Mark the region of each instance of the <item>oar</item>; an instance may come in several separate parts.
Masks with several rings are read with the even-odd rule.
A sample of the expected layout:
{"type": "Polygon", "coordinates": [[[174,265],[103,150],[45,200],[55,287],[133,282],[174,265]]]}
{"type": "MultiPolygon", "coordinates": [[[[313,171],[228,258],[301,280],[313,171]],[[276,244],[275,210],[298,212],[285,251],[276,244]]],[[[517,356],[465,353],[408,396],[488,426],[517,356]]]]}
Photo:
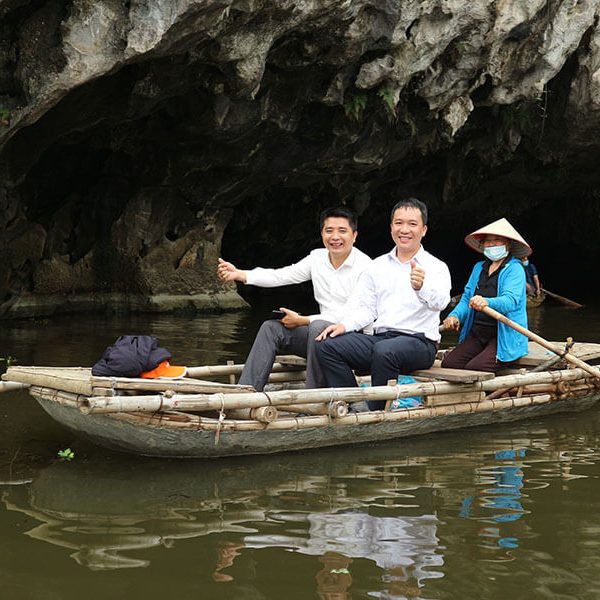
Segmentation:
{"type": "Polygon", "coordinates": [[[548,350],[560,356],[572,364],[584,370],[594,376],[600,379],[600,372],[587,363],[569,353],[561,352],[555,348],[552,344],[543,338],[509,319],[505,316],[488,306],[483,308],[482,312],[512,328],[548,350]]]}
{"type": "Polygon", "coordinates": [[[542,288],[542,292],[551,297],[563,303],[568,306],[575,308],[580,308],[584,305],[578,303],[574,301],[559,295],[542,288]]]}

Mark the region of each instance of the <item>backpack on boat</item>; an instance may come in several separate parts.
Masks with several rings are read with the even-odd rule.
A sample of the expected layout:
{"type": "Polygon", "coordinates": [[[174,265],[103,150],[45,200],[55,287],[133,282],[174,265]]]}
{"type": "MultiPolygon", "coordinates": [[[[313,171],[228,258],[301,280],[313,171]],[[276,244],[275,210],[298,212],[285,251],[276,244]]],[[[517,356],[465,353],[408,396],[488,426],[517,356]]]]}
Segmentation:
{"type": "Polygon", "coordinates": [[[114,344],[106,348],[101,359],[92,367],[92,375],[110,377],[139,377],[141,373],[151,371],[164,361],[168,361],[172,358],[170,352],[158,345],[158,340],[152,336],[141,336],[126,335],[118,337],[114,344]]]}

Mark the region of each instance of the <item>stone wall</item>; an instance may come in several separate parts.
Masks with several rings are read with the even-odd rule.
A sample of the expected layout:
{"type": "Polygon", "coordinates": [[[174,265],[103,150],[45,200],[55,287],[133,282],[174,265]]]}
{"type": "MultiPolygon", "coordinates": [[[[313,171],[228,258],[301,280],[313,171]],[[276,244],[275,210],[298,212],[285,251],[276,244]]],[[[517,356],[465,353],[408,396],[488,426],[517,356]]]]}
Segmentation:
{"type": "Polygon", "coordinates": [[[232,288],[215,281],[214,268],[224,238],[229,257],[249,264],[292,261],[317,242],[316,215],[324,206],[344,202],[361,212],[361,240],[378,252],[390,204],[399,195],[416,194],[430,202],[441,233],[434,246],[463,237],[472,222],[475,227],[501,214],[528,226],[532,235],[544,236],[534,212],[557,211],[567,197],[581,208],[566,213],[562,222],[573,237],[574,250],[584,257],[599,249],[593,218],[598,216],[600,184],[597,167],[600,139],[600,0],[323,0],[319,1],[225,0],[136,0],[128,3],[116,0],[0,0],[0,253],[0,314],[12,316],[113,307],[147,310],[231,308],[242,304],[232,288]]]}

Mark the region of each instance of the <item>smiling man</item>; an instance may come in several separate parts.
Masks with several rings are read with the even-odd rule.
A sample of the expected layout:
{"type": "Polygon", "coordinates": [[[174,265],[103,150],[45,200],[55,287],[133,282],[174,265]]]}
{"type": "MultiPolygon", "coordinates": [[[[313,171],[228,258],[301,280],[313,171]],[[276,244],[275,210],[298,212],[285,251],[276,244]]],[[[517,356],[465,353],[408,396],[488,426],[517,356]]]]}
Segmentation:
{"type": "MultiPolygon", "coordinates": [[[[371,371],[373,385],[385,385],[389,380],[416,370],[429,368],[434,362],[439,340],[439,316],[450,300],[451,279],[447,265],[423,249],[421,242],[427,231],[427,207],[423,202],[412,198],[397,203],[391,211],[391,236],[396,246],[388,253],[374,260],[371,267],[361,280],[353,299],[346,305],[342,319],[337,324],[328,326],[318,337],[317,354],[328,385],[332,387],[353,387],[357,384],[352,370],[371,371]],[[371,336],[360,333],[361,329],[374,321],[375,334],[371,336]]],[[[375,410],[384,407],[385,402],[369,402],[369,408],[375,410]]]]}
{"type": "Polygon", "coordinates": [[[284,315],[280,320],[269,320],[262,324],[243,369],[239,383],[253,386],[257,391],[262,391],[266,383],[277,353],[285,352],[307,357],[307,375],[306,388],[325,387],[325,380],[315,354],[315,339],[325,327],[340,320],[344,311],[344,307],[364,270],[372,264],[371,258],[353,246],[357,236],[357,216],[347,207],[325,209],[320,216],[320,229],[324,248],[314,250],[299,262],[279,269],[256,268],[246,271],[238,269],[232,264],[220,259],[217,271],[219,277],[225,281],[234,281],[262,287],[276,287],[312,280],[315,299],[319,306],[319,314],[305,316],[287,308],[280,308],[284,315]]]}

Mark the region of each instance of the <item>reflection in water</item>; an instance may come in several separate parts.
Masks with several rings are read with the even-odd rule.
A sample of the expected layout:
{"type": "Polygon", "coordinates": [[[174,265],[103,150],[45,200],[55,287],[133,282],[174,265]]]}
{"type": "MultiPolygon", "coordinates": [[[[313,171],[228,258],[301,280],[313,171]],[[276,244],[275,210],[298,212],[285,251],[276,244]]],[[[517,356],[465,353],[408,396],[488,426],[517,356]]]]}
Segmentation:
{"type": "Polygon", "coordinates": [[[236,557],[240,554],[240,550],[245,546],[241,543],[225,541],[218,543],[216,565],[212,577],[214,581],[221,582],[226,582],[233,581],[233,577],[230,575],[222,571],[232,566],[236,557]]]}
{"type": "MultiPolygon", "coordinates": [[[[524,458],[526,454],[525,449],[497,451],[494,455],[495,459],[503,462],[510,461],[511,464],[504,464],[485,468],[481,470],[482,479],[492,480],[494,486],[484,488],[479,497],[469,496],[464,499],[460,513],[461,518],[476,518],[482,523],[494,523],[490,526],[482,526],[479,532],[482,545],[487,548],[494,547],[513,549],[518,547],[518,538],[513,536],[503,536],[501,532],[501,524],[516,521],[525,513],[520,501],[523,484],[523,473],[520,465],[516,463],[516,459],[524,458]]],[[[507,555],[506,559],[512,559],[511,555],[507,555]]]]}
{"type": "Polygon", "coordinates": [[[352,583],[352,576],[349,569],[352,562],[352,559],[342,554],[327,551],[318,560],[323,564],[323,568],[317,572],[315,578],[317,585],[317,595],[323,600],[345,600],[349,597],[347,593],[352,583]]]}
{"type": "Polygon", "coordinates": [[[538,307],[528,308],[527,311],[528,329],[539,335],[542,335],[544,319],[544,309],[543,305],[538,307]]]}
{"type": "Polygon", "coordinates": [[[438,525],[430,487],[402,481],[408,471],[422,469],[422,459],[418,456],[389,461],[386,448],[369,450],[364,459],[356,452],[357,464],[346,465],[347,452],[327,452],[327,461],[315,464],[310,456],[265,457],[257,461],[230,461],[217,464],[169,462],[84,464],[58,462],[40,471],[30,484],[5,488],[2,499],[7,509],[28,515],[38,523],[26,531],[28,537],[68,549],[75,562],[92,570],[130,569],[150,566],[147,548],[175,549],[182,540],[221,535],[215,546],[212,581],[225,584],[235,580],[231,570],[244,552],[280,547],[319,559],[313,574],[320,598],[344,598],[352,582],[352,564],[361,559],[380,570],[379,589],[372,590],[374,597],[395,597],[410,592],[410,597],[417,597],[426,580],[442,576],[443,557],[436,531],[438,525]],[[371,515],[369,510],[384,510],[389,514],[371,515]]]}
{"type": "Polygon", "coordinates": [[[229,532],[242,533],[250,530],[239,524],[245,521],[264,518],[264,511],[257,507],[244,505],[245,497],[225,499],[220,497],[217,481],[208,482],[188,477],[190,473],[173,465],[168,468],[149,465],[145,468],[123,471],[113,465],[105,465],[105,469],[98,470],[72,463],[57,463],[43,471],[30,485],[7,490],[2,496],[8,510],[18,510],[38,520],[41,524],[26,532],[29,537],[74,550],[71,556],[80,564],[95,570],[115,569],[148,566],[150,561],[132,557],[129,551],[159,546],[171,549],[177,540],[209,535],[216,532],[229,532]]]}
{"type": "Polygon", "coordinates": [[[433,598],[441,582],[450,577],[452,586],[465,587],[471,578],[457,584],[452,561],[468,558],[476,580],[478,561],[508,564],[518,558],[515,552],[532,539],[534,507],[524,507],[537,494],[550,494],[548,482],[558,479],[562,486],[581,480],[581,465],[597,465],[586,443],[566,454],[560,447],[560,438],[566,434],[565,422],[558,421],[552,430],[536,427],[534,434],[518,435],[503,443],[489,437],[488,431],[461,433],[462,452],[456,452],[456,436],[439,437],[434,452],[428,440],[403,441],[403,458],[393,458],[395,444],[322,451],[316,461],[313,453],[216,461],[150,461],[95,455],[85,462],[57,462],[33,474],[31,484],[2,487],[5,508],[27,515],[37,523],[26,530],[27,537],[66,549],[77,564],[93,570],[127,570],[150,566],[170,552],[181,558],[190,552],[190,541],[209,549],[207,575],[216,586],[242,586],[247,597],[262,597],[258,581],[274,568],[267,552],[279,548],[278,562],[311,580],[314,594],[323,599],[348,600],[356,594],[382,598],[433,598]],[[465,528],[456,526],[459,521],[475,524],[474,540],[462,549],[465,528]],[[293,556],[312,558],[312,562],[290,561],[293,556]]]}
{"type": "Polygon", "coordinates": [[[332,553],[354,559],[365,558],[373,562],[384,571],[386,581],[405,584],[413,589],[419,589],[426,578],[444,577],[442,572],[431,568],[443,566],[443,557],[439,553],[439,541],[436,535],[437,517],[432,514],[386,517],[373,516],[365,512],[340,512],[336,513],[280,513],[273,515],[281,524],[275,539],[272,535],[247,535],[244,540],[247,546],[257,548],[267,547],[274,543],[310,555],[322,556],[332,553]]]}

